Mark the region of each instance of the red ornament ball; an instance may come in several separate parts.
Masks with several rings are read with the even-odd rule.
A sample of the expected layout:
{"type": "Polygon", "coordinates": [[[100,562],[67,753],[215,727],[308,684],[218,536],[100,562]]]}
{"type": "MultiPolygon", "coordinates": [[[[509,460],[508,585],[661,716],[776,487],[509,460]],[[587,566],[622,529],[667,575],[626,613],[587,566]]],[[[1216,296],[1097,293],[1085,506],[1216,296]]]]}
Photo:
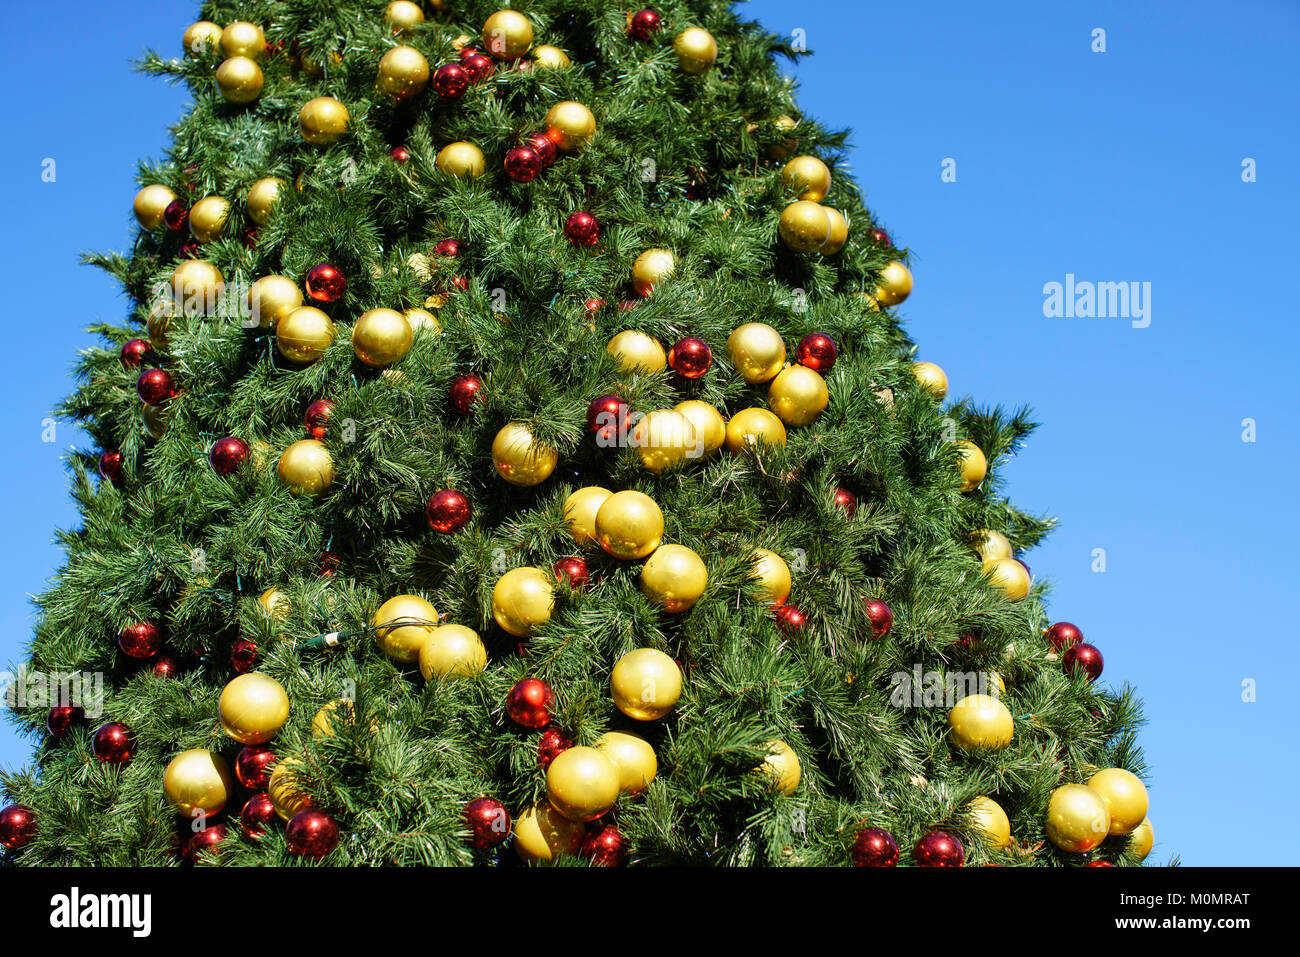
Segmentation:
{"type": "Polygon", "coordinates": [[[249,225],[244,228],[242,235],[242,242],[245,247],[251,249],[256,247],[259,239],[261,230],[259,226],[249,225]]]}
{"type": "Polygon", "coordinates": [[[524,728],[537,729],[545,727],[551,720],[549,707],[553,699],[553,694],[548,684],[540,679],[532,678],[524,678],[517,682],[508,693],[506,704],[507,714],[514,723],[524,728]]]}
{"type": "Polygon", "coordinates": [[[457,98],[464,94],[471,82],[471,75],[461,64],[447,63],[438,67],[433,78],[433,87],[439,95],[448,98],[457,98]]]}
{"type": "Polygon", "coordinates": [[[584,837],[580,850],[581,855],[597,866],[616,867],[624,865],[627,857],[627,839],[614,825],[605,824],[591,831],[584,837]]]}
{"type": "Polygon", "coordinates": [[[834,501],[835,505],[842,509],[845,513],[850,518],[855,514],[858,503],[857,496],[849,490],[842,487],[837,487],[834,492],[834,501]]]}
{"type": "Polygon", "coordinates": [[[104,764],[123,766],[129,763],[133,757],[135,746],[133,734],[127,726],[119,722],[110,722],[100,727],[95,733],[92,740],[92,750],[96,757],[104,764]]]}
{"type": "Polygon", "coordinates": [[[474,403],[481,398],[481,391],[483,387],[483,382],[477,375],[470,373],[457,375],[451,382],[448,392],[449,407],[459,415],[468,415],[474,403]]]}
{"type": "Polygon", "coordinates": [[[307,433],[310,437],[320,440],[324,439],[328,433],[328,425],[335,408],[334,403],[327,399],[318,399],[309,404],[304,413],[304,425],[307,433]]]}
{"type": "Polygon", "coordinates": [[[317,302],[330,303],[335,302],[343,296],[346,290],[347,282],[345,275],[338,267],[328,263],[315,265],[308,273],[304,284],[307,294],[317,302]]]}
{"type": "Polygon", "coordinates": [[[179,250],[179,257],[185,259],[195,259],[199,257],[200,251],[199,244],[194,241],[187,241],[182,244],[179,250]]]}
{"type": "Polygon", "coordinates": [[[409,150],[402,146],[398,146],[391,149],[389,153],[390,157],[399,163],[404,164],[408,162],[410,158],[409,150]]]}
{"type": "Polygon", "coordinates": [[[1114,867],[1115,865],[1111,861],[1098,860],[1089,862],[1084,866],[1089,867],[1114,867]]]}
{"type": "Polygon", "coordinates": [[[122,345],[119,355],[122,365],[126,368],[138,367],[153,348],[148,340],[136,338],[128,341],[122,345]]]}
{"type": "Polygon", "coordinates": [[[167,228],[173,231],[180,231],[185,227],[188,221],[189,211],[187,206],[181,200],[175,199],[164,209],[163,220],[167,228]]]}
{"type": "Polygon", "coordinates": [[[960,867],[964,865],[964,847],[958,838],[944,831],[932,831],[919,840],[913,850],[913,858],[918,866],[929,867],[960,867]]]}
{"type": "Polygon", "coordinates": [[[63,739],[74,727],[78,726],[84,721],[85,713],[82,707],[75,705],[59,705],[51,708],[47,716],[47,732],[56,739],[63,739]]]}
{"type": "Polygon", "coordinates": [[[465,55],[462,50],[462,65],[472,81],[476,83],[483,82],[493,76],[494,66],[492,59],[483,53],[475,51],[465,55]]]}
{"type": "Polygon", "coordinates": [[[778,625],[783,632],[790,634],[803,631],[807,625],[807,618],[804,612],[792,605],[787,603],[775,609],[775,617],[778,625]]]}
{"type": "Polygon", "coordinates": [[[600,298],[594,298],[587,300],[584,304],[584,308],[588,315],[593,315],[606,305],[605,299],[600,298]]]}
{"type": "Polygon", "coordinates": [[[851,849],[852,859],[856,867],[892,867],[896,865],[899,857],[899,849],[896,841],[889,831],[879,828],[869,828],[859,832],[851,849]]]}
{"type": "Polygon", "coordinates": [[[620,396],[610,394],[595,399],[589,405],[587,413],[588,426],[595,436],[598,447],[605,448],[617,446],[621,437],[626,435],[630,424],[631,409],[620,396]]]}
{"type": "Polygon", "coordinates": [[[829,372],[835,363],[838,353],[837,346],[831,337],[823,333],[813,333],[803,337],[797,347],[796,354],[798,363],[823,375],[829,372]]]}
{"type": "Polygon", "coordinates": [[[646,40],[655,32],[661,28],[662,24],[659,14],[654,9],[646,8],[633,15],[629,27],[628,34],[635,40],[646,40]]]}
{"type": "Polygon", "coordinates": [[[169,679],[177,675],[182,670],[182,662],[170,652],[163,651],[152,660],[152,669],[155,675],[164,679],[169,679]]]}
{"type": "Polygon", "coordinates": [[[1056,650],[1066,649],[1084,640],[1084,637],[1079,627],[1068,621],[1055,622],[1047,629],[1046,638],[1056,650]]]}
{"type": "Polygon", "coordinates": [[[214,849],[226,837],[227,831],[226,826],[220,822],[208,825],[188,838],[182,847],[181,852],[182,858],[189,863],[196,863],[202,855],[214,849]]]}
{"type": "Polygon", "coordinates": [[[268,785],[272,768],[278,760],[277,754],[268,746],[263,744],[252,744],[244,747],[236,757],[234,770],[237,779],[246,788],[253,791],[265,789],[268,785]]]}
{"type": "Polygon", "coordinates": [[[238,638],[232,644],[230,652],[231,665],[238,674],[245,674],[252,671],[257,662],[259,650],[256,644],[247,638],[238,638]]]}
{"type": "Polygon", "coordinates": [[[543,133],[534,133],[525,139],[524,144],[536,152],[541,160],[544,168],[549,168],[556,160],[558,153],[556,143],[543,133]]]}
{"type": "Polygon", "coordinates": [[[137,395],[147,405],[156,406],[164,404],[175,396],[175,385],[171,374],[165,370],[156,368],[143,371],[137,381],[137,395]]]}
{"type": "Polygon", "coordinates": [[[893,619],[892,612],[888,605],[881,600],[872,598],[865,600],[864,605],[865,610],[871,624],[871,637],[878,638],[888,634],[892,627],[893,619]]]}
{"type": "Polygon", "coordinates": [[[1091,644],[1080,642],[1067,649],[1062,658],[1063,671],[1069,676],[1079,672],[1085,674],[1089,682],[1095,681],[1102,673],[1104,661],[1100,650],[1091,644]]]}
{"type": "Polygon", "coordinates": [[[451,534],[464,528],[470,520],[472,515],[471,503],[465,494],[455,489],[448,489],[437,492],[427,502],[426,515],[428,523],[433,530],[442,534],[451,534]]]}
{"type": "Polygon", "coordinates": [[[547,770],[556,756],[574,746],[572,738],[563,730],[553,727],[549,727],[544,730],[539,738],[537,763],[540,770],[547,770]]]}
{"type": "Polygon", "coordinates": [[[892,240],[889,234],[883,228],[875,227],[870,230],[869,235],[873,243],[880,247],[890,249],[894,248],[892,240]]]}
{"type": "Polygon", "coordinates": [[[162,648],[162,631],[154,622],[138,622],[122,627],[118,637],[118,645],[122,652],[132,658],[141,659],[152,658],[162,648]]]}
{"type": "Polygon", "coordinates": [[[330,815],[317,809],[306,809],[295,815],[288,823],[285,833],[287,847],[290,852],[301,857],[321,858],[328,854],[337,846],[339,839],[339,828],[330,815]]]}
{"type": "Polygon", "coordinates": [[[712,354],[710,347],[702,339],[695,337],[685,337],[676,342],[670,349],[667,357],[669,365],[679,374],[688,379],[697,379],[704,375],[711,366],[712,354]]]}
{"type": "Polygon", "coordinates": [[[220,476],[227,476],[235,472],[249,457],[249,445],[238,437],[223,437],[215,442],[209,451],[209,461],[214,472],[220,476]]]}
{"type": "Polygon", "coordinates": [[[265,835],[269,826],[277,819],[277,813],[268,794],[264,793],[259,793],[253,795],[245,804],[240,814],[240,821],[243,834],[250,839],[256,839],[265,835]]]}
{"type": "Polygon", "coordinates": [[[564,225],[564,233],[566,237],[573,245],[581,247],[592,247],[598,242],[600,235],[600,225],[597,219],[589,213],[582,211],[576,211],[568,216],[564,225]]]}
{"type": "Polygon", "coordinates": [[[0,812],[0,845],[12,851],[21,849],[31,843],[37,832],[37,815],[31,808],[21,804],[15,804],[4,807],[0,812]]]}
{"type": "Polygon", "coordinates": [[[511,818],[506,808],[501,802],[489,797],[481,797],[471,801],[466,805],[464,817],[465,823],[470,832],[470,845],[477,849],[486,850],[496,847],[506,840],[511,831],[511,818]]]}
{"type": "Polygon", "coordinates": [[[526,183],[532,182],[542,170],[542,162],[540,157],[532,148],[525,146],[511,148],[507,153],[504,160],[504,167],[508,176],[517,182],[526,183]]]}
{"type": "Polygon", "coordinates": [[[451,237],[440,241],[436,244],[435,249],[436,254],[442,257],[451,258],[455,258],[459,256],[460,250],[460,241],[451,237]]]}
{"type": "Polygon", "coordinates": [[[98,462],[98,471],[101,478],[111,482],[116,482],[120,477],[124,461],[124,455],[118,450],[105,450],[100,456],[98,462]]]}
{"type": "Polygon", "coordinates": [[[324,550],[318,558],[317,573],[318,577],[334,577],[341,565],[341,557],[338,553],[331,550],[324,550]]]}
{"type": "Polygon", "coordinates": [[[570,588],[576,591],[586,590],[590,575],[588,565],[584,558],[574,556],[569,556],[556,561],[553,567],[553,571],[557,580],[566,582],[570,588]]]}

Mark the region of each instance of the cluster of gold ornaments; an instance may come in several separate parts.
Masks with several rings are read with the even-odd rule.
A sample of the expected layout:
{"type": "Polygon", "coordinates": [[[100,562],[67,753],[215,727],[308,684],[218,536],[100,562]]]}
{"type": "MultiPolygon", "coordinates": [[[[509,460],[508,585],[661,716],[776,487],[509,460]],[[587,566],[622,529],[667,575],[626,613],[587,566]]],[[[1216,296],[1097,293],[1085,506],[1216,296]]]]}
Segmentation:
{"type": "Polygon", "coordinates": [[[211,21],[198,21],[187,28],[182,39],[185,56],[200,56],[219,51],[225,58],[215,71],[215,83],[222,97],[232,104],[241,105],[253,102],[261,95],[265,78],[258,62],[267,46],[262,27],[246,21],[236,21],[223,29],[211,21]]]}
{"type": "Polygon", "coordinates": [[[459,624],[441,622],[438,612],[430,602],[418,595],[402,594],[387,600],[374,613],[371,622],[378,646],[384,654],[394,661],[403,664],[417,663],[422,676],[428,681],[449,677],[471,677],[485,670],[487,665],[487,651],[479,635],[472,629],[459,624]]]}
{"type": "Polygon", "coordinates": [[[1145,786],[1137,776],[1123,768],[1107,768],[1093,774],[1085,784],[1067,784],[1054,789],[1049,800],[1045,828],[1048,837],[1059,849],[1068,853],[1085,853],[1095,849],[1109,837],[1128,837],[1128,852],[1140,860],[1145,859],[1154,843],[1153,832],[1147,814],[1149,803],[1145,786]]]}
{"type": "Polygon", "coordinates": [[[802,155],[790,159],[782,169],[782,181],[786,188],[796,193],[798,198],[784,209],[779,220],[779,234],[784,244],[793,251],[805,253],[816,253],[827,256],[834,255],[842,250],[848,238],[849,223],[842,213],[832,207],[821,205],[831,189],[831,172],[823,161],[811,155],[802,155]]]}

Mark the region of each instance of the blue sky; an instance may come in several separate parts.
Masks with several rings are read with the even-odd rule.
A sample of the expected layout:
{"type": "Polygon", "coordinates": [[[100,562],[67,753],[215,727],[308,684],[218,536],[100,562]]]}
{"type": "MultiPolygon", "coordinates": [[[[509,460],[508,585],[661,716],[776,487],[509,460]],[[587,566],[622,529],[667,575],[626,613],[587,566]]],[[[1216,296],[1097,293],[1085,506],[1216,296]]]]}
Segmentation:
{"type": "MultiPolygon", "coordinates": [[[[916,290],[902,311],[922,357],[946,368],[953,394],[1035,409],[1044,426],[1005,473],[1019,504],[1058,515],[1062,526],[1049,542],[1025,556],[1037,576],[1053,579],[1052,616],[1077,622],[1106,655],[1104,682],[1137,684],[1150,719],[1143,735],[1159,861],[1178,853],[1187,865],[1295,864],[1300,848],[1287,797],[1300,783],[1294,763],[1294,697],[1284,672],[1294,662],[1300,449],[1294,365],[1300,347],[1291,293],[1297,250],[1300,68],[1294,56],[1300,7],[1288,0],[1197,2],[791,3],[757,0],[741,10],[778,34],[801,30],[815,55],[797,67],[802,110],[831,126],[852,128],[852,169],[874,211],[914,256],[916,290]],[[1045,317],[1044,283],[1078,281],[1150,283],[1150,324],[1142,329],[1123,318],[1045,317]],[[1256,442],[1241,441],[1245,418],[1256,422],[1256,442]],[[1105,30],[1106,52],[1092,52],[1096,28],[1105,30]],[[1256,182],[1241,180],[1246,158],[1255,161],[1256,182]],[[1106,571],[1094,572],[1094,549],[1105,549],[1106,571]],[[1256,681],[1256,701],[1241,700],[1246,680],[1256,681]],[[955,161],[955,182],[941,179],[945,159],[955,161]]],[[[66,392],[76,349],[92,344],[86,324],[122,317],[127,304],[109,277],[77,264],[79,250],[129,248],[134,162],[159,155],[186,100],[182,92],[131,72],[128,62],[148,46],[175,51],[193,7],[83,1],[56,32],[36,4],[17,5],[7,13],[9,46],[1,60],[12,135],[0,156],[7,226],[0,241],[8,316],[0,393],[7,545],[0,554],[0,664],[18,661],[34,615],[29,600],[61,561],[50,532],[76,524],[60,457],[77,436],[67,425],[43,443],[42,421],[66,392]],[[56,161],[56,181],[41,181],[46,158],[56,161]]],[[[0,727],[0,764],[22,765],[28,746],[0,727]]]]}

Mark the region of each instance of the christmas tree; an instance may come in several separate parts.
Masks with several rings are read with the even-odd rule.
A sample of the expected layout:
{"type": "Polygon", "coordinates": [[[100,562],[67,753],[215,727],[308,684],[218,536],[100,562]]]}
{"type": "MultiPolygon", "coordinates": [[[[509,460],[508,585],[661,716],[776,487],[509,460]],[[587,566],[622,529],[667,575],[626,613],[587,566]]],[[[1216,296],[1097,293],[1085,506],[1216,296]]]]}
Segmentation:
{"type": "Polygon", "coordinates": [[[206,2],[176,58],[147,54],[143,69],[188,85],[195,99],[164,162],[141,165],[134,250],[88,257],[123,283],[133,309],[80,359],[78,388],[61,410],[100,445],[70,462],[83,526],[61,535],[68,559],[45,595],[25,671],[10,690],[11,717],[37,742],[33,768],[4,775],[0,841],[14,864],[619,864],[784,865],[1137,864],[1152,848],[1135,694],[1099,685],[1103,657],[1072,623],[1050,621],[1022,554],[1053,524],[1008,502],[998,471],[1035,427],[1029,415],[950,398],[944,371],[918,355],[896,312],[913,287],[907,260],[843,172],[846,136],[802,115],[777,60],[802,54],[717,0],[674,0],[640,11],[602,0],[528,0],[510,11],[476,0],[262,0],[206,2]]]}

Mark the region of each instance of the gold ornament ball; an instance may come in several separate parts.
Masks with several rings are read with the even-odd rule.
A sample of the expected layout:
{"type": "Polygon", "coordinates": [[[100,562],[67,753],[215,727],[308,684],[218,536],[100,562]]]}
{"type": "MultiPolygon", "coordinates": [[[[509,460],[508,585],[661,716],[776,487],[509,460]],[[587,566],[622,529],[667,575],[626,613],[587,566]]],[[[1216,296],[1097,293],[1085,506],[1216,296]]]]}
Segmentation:
{"type": "Polygon", "coordinates": [[[773,379],[769,389],[768,401],[772,411],[788,425],[803,426],[812,423],[829,404],[829,392],[825,381],[819,373],[802,365],[793,365],[784,369],[773,379]]]}
{"type": "Polygon", "coordinates": [[[179,263],[172,273],[171,285],[176,304],[185,315],[206,314],[214,310],[224,290],[224,279],[218,267],[204,260],[192,259],[179,263]]]}
{"type": "Polygon", "coordinates": [[[274,679],[259,673],[249,673],[238,676],[225,686],[219,700],[219,715],[224,730],[230,737],[243,744],[259,744],[271,740],[283,726],[289,717],[289,698],[282,685],[274,679]]]}
{"type": "Polygon", "coordinates": [[[934,363],[926,361],[913,363],[912,369],[915,380],[922,389],[941,401],[946,396],[949,386],[946,374],[942,368],[934,363]]]}
{"type": "Polygon", "coordinates": [[[549,45],[540,45],[533,49],[533,62],[539,68],[557,70],[566,68],[571,65],[571,60],[565,52],[557,47],[549,45]]]}
{"type": "Polygon", "coordinates": [[[659,506],[647,495],[632,489],[612,494],[602,502],[596,512],[595,525],[595,539],[608,554],[620,559],[638,559],[647,557],[660,546],[664,530],[664,518],[659,506]]]}
{"type": "Polygon", "coordinates": [[[1136,857],[1139,861],[1143,860],[1148,856],[1154,845],[1154,832],[1149,819],[1144,819],[1138,827],[1132,831],[1129,837],[1128,852],[1136,857]]]}
{"type": "Polygon", "coordinates": [[[378,308],[363,313],[354,324],[352,339],[355,355],[365,364],[374,368],[385,368],[401,360],[413,346],[413,334],[410,324],[404,315],[392,309],[378,308]]]}
{"type": "Polygon", "coordinates": [[[513,843],[517,854],[525,863],[547,865],[561,858],[577,854],[585,834],[584,823],[569,820],[548,802],[544,800],[520,813],[513,825],[513,843]]]}
{"type": "Polygon", "coordinates": [[[190,25],[185,31],[182,41],[183,49],[186,56],[200,55],[217,52],[220,47],[223,30],[218,24],[207,21],[199,21],[190,25]]]}
{"type": "Polygon", "coordinates": [[[416,595],[405,594],[393,597],[382,604],[373,615],[371,623],[375,630],[376,639],[381,650],[392,660],[406,664],[417,661],[421,648],[429,639],[435,629],[439,627],[439,616],[434,606],[426,600],[416,595]]]}
{"type": "Polygon", "coordinates": [[[520,638],[530,637],[540,626],[550,619],[555,607],[554,583],[540,568],[525,566],[510,570],[495,583],[492,595],[492,610],[494,619],[507,633],[520,638]]]}
{"type": "Polygon", "coordinates": [[[268,783],[267,793],[278,816],[283,820],[287,821],[311,804],[310,798],[301,788],[297,777],[304,766],[302,760],[293,756],[287,756],[280,759],[275,766],[268,783]]]}
{"type": "Polygon", "coordinates": [[[246,56],[233,56],[220,63],[215,75],[215,80],[218,90],[223,98],[232,104],[243,105],[254,101],[259,97],[264,85],[264,74],[257,62],[246,56]]]}
{"type": "Polygon", "coordinates": [[[326,446],[317,439],[305,439],[292,444],[283,451],[279,459],[277,471],[280,479],[293,494],[318,495],[327,489],[333,480],[335,472],[331,456],[326,446]]]}
{"type": "Polygon", "coordinates": [[[705,73],[713,66],[718,54],[718,48],[715,40],[709,32],[699,27],[689,27],[676,37],[673,44],[678,60],[679,67],[688,74],[697,75],[705,73]]]}
{"type": "Polygon", "coordinates": [[[276,346],[280,354],[289,361],[301,364],[308,364],[316,361],[325,353],[335,338],[335,330],[332,320],[321,310],[313,306],[299,306],[282,315],[276,322],[275,328],[276,346]]]}
{"type": "Polygon", "coordinates": [[[534,34],[531,22],[522,14],[513,10],[500,10],[488,17],[482,29],[482,41],[485,49],[494,57],[501,60],[512,60],[517,59],[527,53],[532,44],[534,34]]]}
{"type": "Polygon", "coordinates": [[[983,570],[991,585],[999,589],[1008,601],[1022,601],[1029,593],[1031,586],[1030,576],[1021,563],[1012,558],[996,558],[983,563],[983,570]]]}
{"type": "Polygon", "coordinates": [[[487,653],[482,641],[477,633],[470,628],[457,624],[447,624],[435,629],[419,650],[418,660],[420,672],[426,681],[449,676],[470,677],[485,670],[487,663],[487,653]]]}
{"type": "Polygon", "coordinates": [[[272,586],[261,593],[258,600],[265,613],[273,620],[281,622],[287,619],[292,609],[290,601],[278,587],[272,586]]]}
{"type": "Polygon", "coordinates": [[[755,407],[742,410],[734,415],[727,424],[725,446],[729,452],[738,453],[744,449],[757,445],[782,446],[786,441],[786,430],[780,419],[769,410],[755,407]]]}
{"type": "Polygon", "coordinates": [[[151,307],[146,324],[147,331],[150,342],[157,349],[165,349],[168,345],[168,336],[172,322],[176,314],[175,303],[165,300],[159,300],[151,307]]]}
{"type": "Polygon", "coordinates": [[[829,207],[823,207],[828,218],[830,226],[828,236],[820,251],[824,256],[831,256],[840,252],[848,240],[849,224],[847,219],[839,210],[829,207]]]}
{"type": "MultiPolygon", "coordinates": [[[[313,718],[311,726],[312,738],[326,738],[335,737],[346,730],[347,726],[354,723],[356,719],[354,702],[347,699],[337,699],[327,703],[319,709],[313,718]]],[[[373,734],[377,732],[377,726],[372,723],[370,730],[373,734]]]]}
{"type": "Polygon", "coordinates": [[[598,486],[579,488],[566,498],[563,508],[563,515],[569,527],[571,535],[578,544],[586,544],[594,539],[596,531],[596,516],[599,509],[613,493],[609,490],[598,486]]]}
{"type": "Polygon", "coordinates": [[[248,190],[246,201],[246,209],[249,217],[256,225],[266,225],[278,201],[281,190],[285,184],[283,180],[275,177],[267,177],[255,181],[248,190]]]}
{"type": "Polygon", "coordinates": [[[695,551],[685,546],[674,544],[666,544],[660,546],[645,563],[640,576],[641,589],[649,599],[670,614],[679,614],[693,607],[705,590],[708,579],[705,563],[695,551]]]}
{"type": "Polygon", "coordinates": [[[274,328],[281,320],[303,304],[303,295],[297,283],[287,277],[280,275],[268,275],[257,280],[248,288],[247,303],[250,319],[254,320],[260,329],[274,328]]]}
{"type": "Polygon", "coordinates": [[[345,105],[337,99],[327,96],[320,96],[309,100],[302,108],[299,115],[299,127],[302,138],[309,144],[315,146],[328,146],[340,140],[348,131],[350,124],[350,115],[345,105]]]}
{"type": "Polygon", "coordinates": [[[1114,836],[1129,834],[1145,821],[1149,803],[1147,791],[1143,783],[1137,776],[1122,768],[1109,768],[1095,773],[1086,784],[1099,794],[1106,805],[1110,820],[1109,835],[1114,836]]]}
{"type": "Polygon", "coordinates": [[[438,153],[435,163],[437,168],[451,175],[463,178],[476,178],[482,176],[486,169],[485,159],[481,150],[474,144],[466,141],[457,141],[444,146],[438,153]]]}
{"type": "Polygon", "coordinates": [[[1084,853],[1098,847],[1109,833],[1110,821],[1106,805],[1100,794],[1089,787],[1078,784],[1068,784],[1056,788],[1050,796],[1047,813],[1046,832],[1049,839],[1060,849],[1069,853],[1084,853]]]}
{"type": "Polygon", "coordinates": [[[799,200],[786,206],[779,219],[778,229],[781,240],[790,250],[801,253],[820,253],[831,239],[833,223],[825,207],[813,201],[799,200]]]}
{"type": "MultiPolygon", "coordinates": [[[[798,140],[792,136],[770,145],[767,151],[769,158],[776,160],[787,160],[793,155],[798,145],[798,140]]],[[[782,113],[772,123],[778,133],[790,133],[796,130],[798,126],[798,120],[782,113]]]]}
{"type": "Polygon", "coordinates": [[[217,814],[224,808],[232,792],[234,783],[229,767],[222,757],[205,749],[191,749],[183,752],[172,759],[164,772],[163,787],[166,798],[181,815],[187,817],[217,814]]]}
{"type": "Polygon", "coordinates": [[[650,296],[658,285],[673,274],[675,270],[675,256],[670,250],[662,248],[651,248],[640,254],[634,262],[632,270],[633,287],[641,298],[650,296]]]}
{"type": "Polygon", "coordinates": [[[611,694],[615,705],[625,715],[636,720],[647,721],[659,719],[671,711],[680,697],[682,681],[680,670],[672,658],[657,649],[643,648],[624,654],[615,665],[611,674],[611,694]]]}
{"type": "Polygon", "coordinates": [[[551,107],[545,118],[545,124],[549,136],[561,151],[576,151],[586,145],[596,131],[596,120],[590,109],[581,103],[574,101],[562,101],[551,107]]]}
{"type": "Polygon", "coordinates": [[[635,795],[642,793],[657,775],[657,760],[653,747],[641,736],[625,731],[611,731],[602,735],[594,745],[615,767],[618,773],[620,790],[622,794],[635,795]]]}
{"type": "Polygon", "coordinates": [[[792,577],[789,567],[779,554],[767,549],[761,548],[755,550],[752,556],[753,563],[749,579],[759,583],[759,591],[764,601],[772,605],[778,606],[784,604],[788,598],[792,585],[792,577]]]}
{"type": "Polygon", "coordinates": [[[880,306],[888,307],[900,304],[907,299],[913,289],[913,277],[906,265],[896,260],[889,262],[881,272],[878,283],[873,292],[874,298],[880,306]]]}
{"type": "Polygon", "coordinates": [[[717,452],[725,442],[726,432],[726,422],[716,408],[700,400],[687,400],[674,407],[687,421],[695,431],[696,447],[700,452],[699,457],[708,457],[717,452]]]}
{"type": "Polygon", "coordinates": [[[666,354],[658,341],[646,334],[635,330],[624,330],[613,337],[607,345],[606,351],[617,360],[623,372],[642,372],[653,373],[663,371],[667,365],[666,354]]]}
{"type": "Polygon", "coordinates": [[[954,745],[963,751],[982,750],[1001,750],[1011,743],[1014,731],[1012,715],[1005,705],[995,697],[981,694],[972,694],[960,699],[949,712],[948,721],[950,738],[954,745]]]}
{"type": "Polygon", "coordinates": [[[813,156],[806,155],[793,158],[782,169],[782,180],[787,189],[798,190],[797,199],[819,203],[826,198],[831,186],[831,172],[823,161],[813,156]]]}
{"type": "Polygon", "coordinates": [[[133,205],[134,214],[142,227],[147,230],[152,231],[163,225],[163,215],[166,209],[177,197],[172,190],[162,184],[153,184],[144,187],[136,194],[133,205]]]}
{"type": "Polygon", "coordinates": [[[435,337],[441,335],[442,329],[441,324],[434,314],[424,308],[414,307],[405,310],[403,314],[407,320],[414,335],[419,335],[426,330],[435,337]]]}
{"type": "Polygon", "coordinates": [[[759,322],[748,322],[734,329],[728,339],[727,345],[730,358],[733,364],[747,382],[753,384],[771,380],[780,372],[786,358],[786,348],[781,336],[772,326],[759,322]]]}
{"type": "Polygon", "coordinates": [[[511,422],[500,429],[494,439],[492,446],[493,463],[499,475],[511,484],[519,486],[533,486],[539,484],[551,475],[558,462],[558,453],[552,448],[536,440],[527,424],[522,422],[511,422]]]}
{"type": "Polygon", "coordinates": [[[568,819],[577,822],[591,821],[601,817],[612,808],[620,793],[620,778],[618,770],[606,755],[596,748],[577,746],[566,749],[553,759],[546,773],[547,797],[551,805],[568,819]]]}
{"type": "Polygon", "coordinates": [[[660,474],[690,458],[695,459],[702,455],[703,449],[698,446],[693,427],[681,413],[671,409],[653,411],[638,420],[633,432],[632,440],[644,467],[653,474],[660,474]]]}
{"type": "Polygon", "coordinates": [[[964,439],[956,443],[959,449],[960,457],[959,467],[962,480],[960,491],[965,494],[976,489],[984,479],[987,473],[987,460],[980,448],[971,442],[964,439]]]}
{"type": "Polygon", "coordinates": [[[1005,848],[1010,842],[1011,836],[1009,819],[1001,806],[990,798],[981,795],[970,802],[969,808],[975,820],[975,828],[981,832],[986,842],[993,848],[1005,848]]]}
{"type": "Polygon", "coordinates": [[[419,5],[409,0],[394,0],[387,5],[385,12],[385,23],[394,34],[402,33],[425,21],[425,16],[419,5]]]}
{"type": "Polygon", "coordinates": [[[227,26],[220,37],[220,45],[223,53],[228,58],[241,56],[256,59],[262,55],[267,44],[261,27],[246,21],[236,21],[227,26]]]}
{"type": "Polygon", "coordinates": [[[772,740],[767,743],[768,754],[758,771],[769,777],[773,788],[780,793],[789,796],[796,790],[801,778],[801,764],[796,754],[783,740],[772,740]]]}
{"type": "Polygon", "coordinates": [[[1005,535],[994,530],[986,529],[978,529],[971,535],[971,543],[983,563],[997,559],[1013,557],[1013,550],[1011,544],[1005,535]]]}
{"type": "Polygon", "coordinates": [[[219,237],[229,215],[230,203],[221,196],[207,196],[197,201],[190,210],[189,223],[190,232],[198,242],[211,242],[219,237]]]}
{"type": "Polygon", "coordinates": [[[430,69],[428,61],[421,52],[412,47],[403,45],[392,48],[385,53],[379,62],[377,84],[380,91],[399,100],[417,95],[424,90],[430,80],[430,69]]]}
{"type": "Polygon", "coordinates": [[[162,438],[166,431],[168,422],[168,412],[165,406],[158,406],[144,405],[142,409],[142,423],[147,433],[156,440],[162,438]]]}

